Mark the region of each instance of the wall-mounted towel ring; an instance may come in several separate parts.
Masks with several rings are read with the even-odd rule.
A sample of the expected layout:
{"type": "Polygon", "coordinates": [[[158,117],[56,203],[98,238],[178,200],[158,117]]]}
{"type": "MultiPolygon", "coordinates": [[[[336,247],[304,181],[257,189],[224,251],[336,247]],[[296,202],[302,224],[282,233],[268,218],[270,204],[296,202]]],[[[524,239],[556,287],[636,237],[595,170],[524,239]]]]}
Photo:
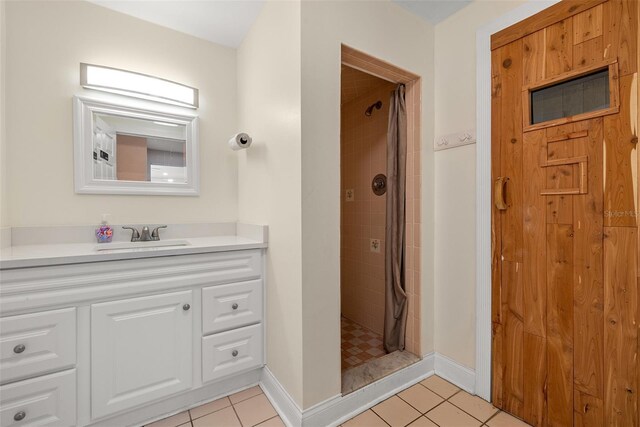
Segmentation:
{"type": "Polygon", "coordinates": [[[378,174],[373,178],[372,183],[372,189],[374,193],[375,194],[379,196],[380,196],[386,193],[387,187],[387,179],[386,175],[382,174],[378,174]]]}

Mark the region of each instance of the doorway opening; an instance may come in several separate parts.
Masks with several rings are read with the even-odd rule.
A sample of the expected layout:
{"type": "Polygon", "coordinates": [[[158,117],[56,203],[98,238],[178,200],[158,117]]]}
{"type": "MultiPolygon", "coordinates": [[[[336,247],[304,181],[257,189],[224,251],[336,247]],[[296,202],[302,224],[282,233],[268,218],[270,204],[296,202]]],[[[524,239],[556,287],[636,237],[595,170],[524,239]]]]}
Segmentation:
{"type": "Polygon", "coordinates": [[[420,150],[420,77],[349,47],[343,45],[341,78],[341,358],[343,395],[363,387],[419,360],[420,350],[420,183],[421,173],[420,150]]]}

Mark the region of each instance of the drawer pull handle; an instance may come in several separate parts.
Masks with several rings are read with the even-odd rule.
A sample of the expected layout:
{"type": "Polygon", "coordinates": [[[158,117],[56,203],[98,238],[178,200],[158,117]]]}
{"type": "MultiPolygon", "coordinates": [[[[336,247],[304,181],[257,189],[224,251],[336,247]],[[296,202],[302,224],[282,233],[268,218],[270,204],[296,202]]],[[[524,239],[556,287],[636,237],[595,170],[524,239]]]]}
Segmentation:
{"type": "Polygon", "coordinates": [[[16,345],[13,350],[15,352],[13,353],[19,354],[25,351],[26,348],[24,344],[18,344],[20,345],[16,345]]]}
{"type": "Polygon", "coordinates": [[[184,304],[183,306],[183,310],[185,311],[187,311],[191,308],[190,304],[186,303],[188,304],[184,304]]]}
{"type": "Polygon", "coordinates": [[[238,351],[237,350],[233,350],[232,352],[232,356],[235,357],[239,356],[238,355],[238,351]]]}
{"type": "Polygon", "coordinates": [[[237,310],[239,306],[237,305],[239,304],[235,303],[232,305],[232,309],[235,310],[237,310]]]}
{"type": "Polygon", "coordinates": [[[26,414],[24,411],[20,411],[16,413],[13,418],[14,418],[15,421],[19,421],[23,420],[26,416],[26,414]]]}

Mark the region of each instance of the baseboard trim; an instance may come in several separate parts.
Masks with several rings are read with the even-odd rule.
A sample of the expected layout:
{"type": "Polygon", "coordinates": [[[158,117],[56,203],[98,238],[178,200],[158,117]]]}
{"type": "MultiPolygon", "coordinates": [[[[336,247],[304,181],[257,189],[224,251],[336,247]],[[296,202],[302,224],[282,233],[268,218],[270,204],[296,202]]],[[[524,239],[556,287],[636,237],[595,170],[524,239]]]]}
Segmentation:
{"type": "Polygon", "coordinates": [[[472,394],[475,394],[475,371],[462,365],[451,359],[439,353],[435,353],[434,370],[437,375],[450,382],[462,389],[472,394]]]}
{"type": "Polygon", "coordinates": [[[431,353],[418,362],[351,393],[345,396],[340,396],[336,399],[332,399],[332,404],[319,407],[311,408],[303,413],[302,427],[321,426],[336,426],[344,422],[404,389],[429,377],[434,374],[434,354],[431,353]]]}
{"type": "Polygon", "coordinates": [[[382,379],[344,396],[338,395],[328,399],[303,411],[267,367],[264,367],[260,383],[266,395],[280,415],[283,421],[288,427],[337,426],[342,423],[402,390],[415,384],[435,374],[447,380],[462,389],[473,394],[475,386],[475,375],[474,371],[439,353],[431,353],[418,362],[382,379]]]}
{"type": "Polygon", "coordinates": [[[287,427],[294,427],[301,426],[302,422],[302,411],[293,398],[289,394],[269,369],[266,365],[262,373],[260,384],[263,391],[280,416],[282,420],[287,427]]]}
{"type": "Polygon", "coordinates": [[[349,394],[345,396],[339,395],[330,398],[303,411],[286,391],[267,367],[264,368],[261,383],[263,390],[280,415],[286,425],[290,427],[336,426],[402,390],[434,374],[434,366],[435,354],[431,353],[418,362],[349,394]]]}
{"type": "Polygon", "coordinates": [[[182,393],[160,401],[95,421],[78,419],[77,426],[103,427],[124,426],[140,426],[149,424],[155,421],[163,419],[184,411],[218,399],[256,385],[260,383],[262,367],[218,381],[187,392],[182,393]]]}

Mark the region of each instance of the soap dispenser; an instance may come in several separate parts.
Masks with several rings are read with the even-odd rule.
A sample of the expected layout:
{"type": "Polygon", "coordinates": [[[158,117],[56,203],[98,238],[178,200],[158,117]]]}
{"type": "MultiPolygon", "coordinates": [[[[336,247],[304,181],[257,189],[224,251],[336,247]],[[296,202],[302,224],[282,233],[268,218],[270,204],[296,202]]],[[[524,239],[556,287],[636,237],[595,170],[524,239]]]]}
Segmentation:
{"type": "Polygon", "coordinates": [[[112,241],[113,231],[112,227],[108,223],[108,214],[102,214],[100,226],[95,230],[95,233],[98,243],[108,243],[112,241]]]}

